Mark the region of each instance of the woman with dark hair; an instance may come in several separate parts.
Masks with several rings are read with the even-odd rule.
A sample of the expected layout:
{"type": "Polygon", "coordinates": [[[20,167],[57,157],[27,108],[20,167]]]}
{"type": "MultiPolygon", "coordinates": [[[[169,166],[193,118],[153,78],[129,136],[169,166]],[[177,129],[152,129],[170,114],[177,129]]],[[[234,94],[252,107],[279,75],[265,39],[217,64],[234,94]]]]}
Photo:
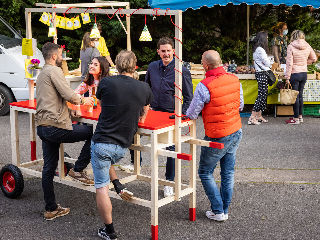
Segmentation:
{"type": "Polygon", "coordinates": [[[271,42],[272,48],[272,53],[274,57],[274,61],[280,65],[281,64],[286,64],[287,49],[288,41],[288,36],[287,38],[288,31],[287,24],[284,22],[279,22],[278,24],[273,27],[274,35],[274,36],[271,42]]]}
{"type": "MultiPolygon", "coordinates": [[[[78,94],[83,94],[87,92],[88,91],[90,97],[97,92],[97,89],[100,82],[104,77],[106,77],[110,76],[109,71],[109,64],[106,58],[101,56],[99,57],[94,57],[88,67],[88,73],[84,81],[79,85],[75,91],[78,94]]],[[[121,198],[126,199],[131,198],[133,194],[125,188],[125,186],[121,184],[118,178],[113,165],[112,164],[109,171],[110,177],[110,178],[114,186],[117,193],[121,198]]],[[[69,175],[70,175],[74,174],[72,170],[70,170],[69,175]]]]}
{"type": "Polygon", "coordinates": [[[257,80],[258,84],[258,95],[253,108],[252,113],[248,121],[248,125],[258,125],[262,122],[266,123],[269,121],[262,117],[262,113],[266,108],[268,88],[268,77],[266,71],[270,70],[271,64],[267,54],[268,52],[268,34],[265,32],[259,32],[256,36],[253,41],[253,56],[255,71],[255,76],[257,80]]]}
{"type": "Polygon", "coordinates": [[[89,95],[91,98],[93,88],[96,90],[98,86],[101,79],[105,77],[109,76],[109,64],[105,57],[94,57],[88,67],[88,73],[86,77],[82,83],[76,88],[75,92],[79,94],[83,94],[89,91],[89,95]]]}
{"type": "Polygon", "coordinates": [[[80,51],[81,71],[81,78],[84,79],[85,79],[87,74],[88,74],[88,67],[92,59],[101,55],[96,47],[98,46],[99,39],[95,38],[90,38],[90,34],[91,33],[87,32],[84,34],[83,41],[83,45],[80,51]]]}

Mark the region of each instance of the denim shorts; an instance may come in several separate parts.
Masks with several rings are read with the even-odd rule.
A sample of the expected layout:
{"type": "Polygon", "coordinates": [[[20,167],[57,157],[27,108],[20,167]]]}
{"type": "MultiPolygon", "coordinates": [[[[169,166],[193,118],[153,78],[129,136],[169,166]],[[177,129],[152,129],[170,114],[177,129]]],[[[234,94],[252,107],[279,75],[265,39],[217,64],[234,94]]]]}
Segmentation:
{"type": "Polygon", "coordinates": [[[110,177],[109,172],[111,165],[116,163],[117,162],[122,158],[123,158],[127,149],[115,144],[101,143],[95,143],[91,140],[91,162],[93,170],[94,176],[94,184],[95,188],[100,188],[104,187],[110,183],[110,177]]]}

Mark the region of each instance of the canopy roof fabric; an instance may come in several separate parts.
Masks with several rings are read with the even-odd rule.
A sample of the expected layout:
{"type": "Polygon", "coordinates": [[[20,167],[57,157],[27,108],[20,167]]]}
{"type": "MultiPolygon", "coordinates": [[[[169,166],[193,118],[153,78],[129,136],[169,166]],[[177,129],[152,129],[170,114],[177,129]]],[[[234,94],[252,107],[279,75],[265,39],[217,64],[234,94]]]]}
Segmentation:
{"type": "Polygon", "coordinates": [[[149,0],[148,3],[153,8],[167,9],[174,10],[182,10],[184,11],[189,8],[197,9],[203,6],[211,7],[215,5],[221,5],[223,6],[229,4],[227,3],[232,3],[236,5],[243,3],[245,3],[249,5],[258,4],[264,5],[268,4],[277,5],[284,4],[288,6],[297,5],[302,7],[311,6],[315,8],[320,8],[320,0],[149,0]]]}

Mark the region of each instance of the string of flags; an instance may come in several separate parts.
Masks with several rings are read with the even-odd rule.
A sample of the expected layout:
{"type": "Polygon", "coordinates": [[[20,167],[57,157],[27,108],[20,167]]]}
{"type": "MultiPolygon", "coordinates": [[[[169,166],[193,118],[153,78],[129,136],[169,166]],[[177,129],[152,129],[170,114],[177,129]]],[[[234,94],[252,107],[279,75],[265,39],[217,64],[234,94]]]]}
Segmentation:
{"type": "MultiPolygon", "coordinates": [[[[55,15],[54,19],[51,13],[43,12],[39,20],[41,22],[49,26],[49,28],[52,23],[52,27],[54,22],[55,22],[55,27],[70,30],[74,30],[80,28],[81,28],[80,16],[69,18],[56,15],[55,15]]],[[[90,18],[89,13],[81,13],[82,23],[85,24],[89,23],[91,22],[90,18]]]]}
{"type": "MultiPolygon", "coordinates": [[[[55,37],[57,34],[56,28],[66,29],[69,30],[73,30],[81,28],[81,26],[80,17],[78,16],[70,18],[64,16],[60,16],[56,15],[53,17],[51,13],[43,12],[39,20],[41,22],[49,26],[48,37],[55,37]],[[55,26],[54,28],[54,24],[55,22],[55,26]]],[[[147,26],[146,21],[146,14],[145,17],[145,25],[140,36],[139,41],[152,41],[152,38],[147,26]]],[[[89,13],[81,13],[82,24],[86,24],[91,22],[90,18],[89,13]]],[[[99,38],[100,36],[99,30],[97,28],[96,23],[95,23],[91,32],[90,37],[94,35],[95,36],[97,36],[94,38],[99,38]]]]}

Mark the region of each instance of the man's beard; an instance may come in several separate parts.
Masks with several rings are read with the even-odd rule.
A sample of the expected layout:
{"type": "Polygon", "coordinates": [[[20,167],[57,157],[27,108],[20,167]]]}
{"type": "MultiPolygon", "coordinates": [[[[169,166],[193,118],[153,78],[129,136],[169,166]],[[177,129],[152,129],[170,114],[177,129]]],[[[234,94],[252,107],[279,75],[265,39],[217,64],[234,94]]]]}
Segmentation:
{"type": "Polygon", "coordinates": [[[56,66],[61,67],[62,67],[62,61],[60,61],[56,60],[56,66]]]}

